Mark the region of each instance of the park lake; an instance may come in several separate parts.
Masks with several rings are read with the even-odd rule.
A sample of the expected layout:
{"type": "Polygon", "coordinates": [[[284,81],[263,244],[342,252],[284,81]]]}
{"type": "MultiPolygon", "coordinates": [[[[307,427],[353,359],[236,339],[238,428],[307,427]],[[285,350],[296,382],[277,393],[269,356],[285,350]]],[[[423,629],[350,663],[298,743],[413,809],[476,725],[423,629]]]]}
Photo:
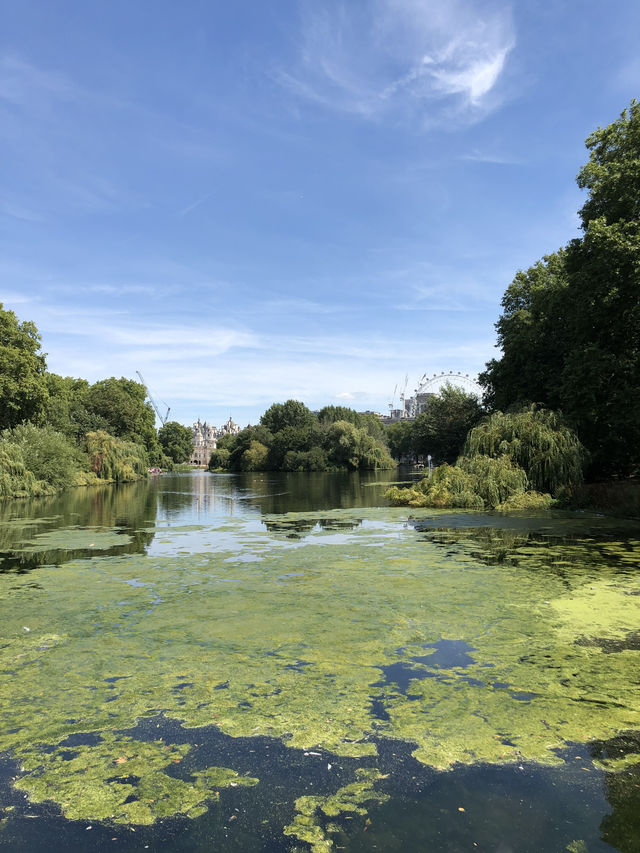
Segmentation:
{"type": "Polygon", "coordinates": [[[1,692],[0,711],[0,851],[232,851],[495,851],[501,853],[631,851],[640,850],[640,534],[636,521],[552,510],[531,516],[387,507],[382,494],[398,474],[194,474],[166,475],[126,486],[71,490],[57,498],[0,503],[1,692]]]}

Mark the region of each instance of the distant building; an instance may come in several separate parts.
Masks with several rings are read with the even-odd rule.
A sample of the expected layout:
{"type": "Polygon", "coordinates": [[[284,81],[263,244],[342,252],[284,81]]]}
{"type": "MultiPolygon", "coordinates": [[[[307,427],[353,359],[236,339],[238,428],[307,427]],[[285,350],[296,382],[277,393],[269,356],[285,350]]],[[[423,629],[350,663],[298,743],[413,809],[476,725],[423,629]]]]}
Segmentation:
{"type": "Polygon", "coordinates": [[[212,452],[217,446],[217,440],[226,434],[234,435],[240,432],[240,428],[231,418],[219,429],[213,425],[209,425],[206,421],[203,423],[199,420],[192,425],[193,447],[193,451],[190,460],[191,464],[207,466],[212,452]]]}

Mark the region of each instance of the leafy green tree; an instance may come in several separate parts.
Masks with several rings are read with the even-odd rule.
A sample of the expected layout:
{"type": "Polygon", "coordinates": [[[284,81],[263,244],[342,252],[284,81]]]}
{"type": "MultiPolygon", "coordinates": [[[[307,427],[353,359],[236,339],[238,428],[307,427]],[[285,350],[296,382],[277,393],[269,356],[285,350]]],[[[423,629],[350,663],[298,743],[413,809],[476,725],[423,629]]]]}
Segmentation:
{"type": "Polygon", "coordinates": [[[269,449],[269,457],[268,464],[270,470],[282,470],[285,458],[290,452],[308,452],[315,446],[321,446],[323,435],[319,424],[314,420],[309,426],[299,427],[289,426],[285,427],[274,434],[269,449]]]}
{"type": "Polygon", "coordinates": [[[322,423],[331,424],[337,421],[345,421],[351,423],[356,426],[360,426],[361,415],[352,408],[341,406],[329,405],[322,408],[317,414],[318,421],[322,423]]]}
{"type": "Polygon", "coordinates": [[[292,427],[298,429],[310,428],[315,425],[316,419],[312,412],[301,402],[293,400],[289,400],[282,404],[278,403],[273,404],[262,416],[260,420],[261,425],[265,426],[271,433],[276,433],[287,427],[292,427]]]}
{"type": "Polygon", "coordinates": [[[88,410],[86,403],[87,394],[90,386],[86,380],[60,376],[52,373],[47,373],[45,377],[48,394],[46,406],[42,419],[45,423],[73,440],[78,441],[88,432],[99,430],[107,430],[109,425],[105,418],[88,410]]]}
{"type": "Polygon", "coordinates": [[[502,358],[489,363],[481,379],[490,405],[505,407],[518,402],[533,401],[562,410],[592,455],[592,475],[630,474],[640,468],[640,298],[640,104],[634,100],[615,122],[590,134],[586,143],[591,156],[578,175],[578,185],[589,192],[581,211],[583,236],[570,242],[565,249],[518,276],[505,295],[502,315],[497,325],[502,358]]]}
{"type": "Polygon", "coordinates": [[[328,425],[337,421],[345,421],[350,423],[359,428],[364,428],[373,438],[386,443],[385,430],[383,424],[377,416],[371,413],[360,413],[349,407],[329,405],[322,408],[317,415],[318,421],[322,424],[328,425]]]}
{"type": "Polygon", "coordinates": [[[230,451],[225,448],[217,448],[211,452],[208,468],[212,471],[228,468],[229,463],[230,451]]]}
{"type": "MultiPolygon", "coordinates": [[[[229,450],[228,468],[232,471],[240,471],[253,470],[247,468],[248,458],[244,455],[246,451],[250,450],[252,442],[259,444],[268,449],[272,443],[273,437],[269,429],[262,425],[256,425],[258,426],[248,427],[243,430],[232,438],[230,442],[224,449],[229,450]]],[[[254,456],[256,456],[254,447],[254,456]]]]}
{"type": "Polygon", "coordinates": [[[389,425],[386,430],[386,439],[391,456],[396,460],[415,461],[415,456],[413,432],[414,421],[405,420],[389,425]]]}
{"type": "Polygon", "coordinates": [[[267,469],[268,448],[263,444],[258,441],[252,440],[249,445],[244,451],[241,458],[241,470],[246,471],[258,471],[267,469]]]}
{"type": "Polygon", "coordinates": [[[88,389],[86,397],[86,406],[89,412],[104,419],[108,425],[108,432],[115,437],[144,444],[148,450],[159,447],[155,427],[155,414],[150,403],[145,403],[146,389],[140,382],[123,377],[119,379],[112,377],[97,382],[88,389]]]}
{"type": "Polygon", "coordinates": [[[182,463],[188,460],[191,456],[193,449],[193,440],[192,433],[190,429],[175,421],[170,421],[163,425],[158,432],[158,438],[164,453],[176,463],[182,463]]]}
{"type": "Polygon", "coordinates": [[[35,325],[29,321],[19,322],[14,312],[5,310],[0,302],[0,428],[11,428],[27,420],[36,422],[40,420],[44,412],[48,396],[45,377],[46,369],[45,355],[40,352],[41,340],[35,325]]]}
{"type": "Polygon", "coordinates": [[[412,430],[413,449],[416,454],[424,456],[429,454],[439,463],[445,462],[452,463],[456,460],[464,444],[468,431],[479,421],[483,414],[482,406],[476,396],[447,383],[441,390],[440,394],[429,398],[423,411],[414,422],[412,430]]]}
{"type": "Polygon", "coordinates": [[[368,434],[365,428],[361,429],[346,421],[337,421],[330,426],[327,433],[325,447],[328,459],[333,466],[350,470],[367,469],[392,468],[396,465],[391,458],[385,446],[368,434]]]}
{"type": "Polygon", "coordinates": [[[560,250],[547,256],[525,271],[519,271],[503,296],[502,303],[503,312],[496,324],[498,343],[503,352],[503,358],[491,360],[480,377],[480,383],[486,387],[485,402],[492,409],[505,409],[533,401],[555,409],[561,405],[559,373],[569,347],[564,318],[567,286],[566,251],[560,250]]]}

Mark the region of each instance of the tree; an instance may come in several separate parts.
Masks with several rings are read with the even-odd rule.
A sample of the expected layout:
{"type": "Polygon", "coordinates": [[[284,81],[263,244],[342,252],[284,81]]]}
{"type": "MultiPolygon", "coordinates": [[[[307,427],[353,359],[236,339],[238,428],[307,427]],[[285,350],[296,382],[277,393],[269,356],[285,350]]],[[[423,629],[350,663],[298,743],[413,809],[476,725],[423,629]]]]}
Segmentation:
{"type": "Polygon", "coordinates": [[[191,456],[193,449],[193,439],[191,429],[175,421],[170,421],[163,425],[158,432],[158,438],[164,452],[169,457],[176,463],[182,463],[188,460],[191,456]]]}
{"type": "Polygon", "coordinates": [[[580,212],[583,236],[571,241],[565,249],[518,276],[505,295],[502,315],[497,325],[502,357],[489,363],[481,379],[486,388],[488,404],[505,407],[516,402],[533,401],[561,409],[592,455],[591,475],[626,475],[640,468],[640,104],[634,100],[615,122],[590,134],[586,143],[591,156],[576,180],[589,194],[580,212]]]}
{"type": "MultiPolygon", "coordinates": [[[[264,425],[259,425],[252,427],[247,427],[233,437],[229,444],[225,444],[224,449],[229,450],[228,467],[231,471],[239,471],[250,470],[246,466],[252,455],[250,452],[249,457],[245,457],[245,451],[251,451],[252,442],[266,448],[270,446],[273,439],[271,432],[264,425]]],[[[254,462],[257,458],[257,450],[254,446],[253,451],[254,462]]]]}
{"type": "Polygon", "coordinates": [[[464,460],[481,456],[495,459],[506,457],[525,471],[529,485],[537,491],[553,493],[562,487],[576,485],[582,482],[586,456],[584,448],[574,432],[569,429],[557,413],[532,406],[515,413],[496,412],[487,418],[469,432],[459,464],[464,468],[464,460]]]}
{"type": "Polygon", "coordinates": [[[5,310],[0,302],[0,428],[11,428],[27,420],[36,422],[42,417],[47,400],[47,390],[45,377],[46,369],[45,355],[40,352],[41,340],[35,325],[29,321],[19,322],[14,312],[5,310]]]}
{"type": "Polygon", "coordinates": [[[388,426],[386,432],[386,438],[390,453],[395,460],[404,460],[415,461],[415,455],[413,437],[413,421],[403,420],[388,426]]]}
{"type": "Polygon", "coordinates": [[[158,443],[155,428],[155,414],[150,403],[145,403],[146,389],[140,382],[123,377],[119,379],[112,377],[97,382],[89,388],[86,397],[86,406],[89,412],[104,419],[108,425],[108,432],[115,437],[144,444],[147,450],[157,449],[158,443]]]}
{"type": "Polygon", "coordinates": [[[360,429],[346,421],[337,421],[329,427],[326,439],[326,450],[329,461],[336,467],[350,470],[388,468],[392,468],[396,465],[391,458],[385,446],[368,434],[367,429],[360,429]]]}
{"type": "Polygon", "coordinates": [[[85,438],[85,445],[92,471],[100,478],[117,482],[127,482],[135,480],[147,474],[148,460],[145,449],[142,445],[119,439],[103,431],[89,432],[85,438]]]}
{"type": "Polygon", "coordinates": [[[69,377],[63,377],[53,373],[47,373],[45,377],[48,393],[48,398],[42,420],[69,438],[78,441],[89,432],[99,430],[108,430],[109,425],[106,419],[97,413],[89,411],[86,404],[90,385],[86,380],[69,377]]]}
{"type": "Polygon", "coordinates": [[[413,447],[416,454],[425,456],[429,454],[439,462],[454,463],[460,453],[469,430],[479,421],[484,413],[476,396],[447,383],[441,390],[439,395],[429,398],[423,411],[414,422],[412,433],[413,447]]]}
{"type": "Polygon", "coordinates": [[[546,256],[527,270],[518,272],[504,294],[502,301],[503,312],[496,324],[498,343],[503,352],[502,358],[488,362],[485,372],[480,375],[480,382],[486,388],[485,403],[492,409],[504,409],[534,401],[552,408],[560,406],[559,369],[564,362],[569,344],[564,321],[567,282],[566,251],[562,250],[546,256]]]}
{"type": "Polygon", "coordinates": [[[316,419],[312,412],[303,403],[293,400],[288,400],[284,404],[276,403],[271,406],[262,416],[260,420],[261,425],[265,426],[271,433],[276,433],[287,427],[291,427],[299,429],[309,428],[315,425],[316,419]]]}

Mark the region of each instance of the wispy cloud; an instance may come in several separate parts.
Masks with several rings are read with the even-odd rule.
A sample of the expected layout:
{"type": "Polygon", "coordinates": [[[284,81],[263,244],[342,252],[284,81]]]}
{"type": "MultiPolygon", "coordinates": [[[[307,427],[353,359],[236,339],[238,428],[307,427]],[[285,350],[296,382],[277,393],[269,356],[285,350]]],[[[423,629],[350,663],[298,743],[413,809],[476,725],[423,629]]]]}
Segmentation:
{"type": "Polygon", "coordinates": [[[321,5],[308,2],[304,5],[300,30],[296,35],[297,54],[291,67],[278,69],[277,76],[281,84],[297,97],[337,110],[372,118],[403,112],[430,124],[458,115],[468,121],[479,118],[501,102],[495,92],[508,56],[515,45],[515,36],[509,7],[501,6],[488,10],[472,0],[452,0],[446,4],[432,0],[376,0],[369,4],[350,4],[335,0],[321,5]]]}

